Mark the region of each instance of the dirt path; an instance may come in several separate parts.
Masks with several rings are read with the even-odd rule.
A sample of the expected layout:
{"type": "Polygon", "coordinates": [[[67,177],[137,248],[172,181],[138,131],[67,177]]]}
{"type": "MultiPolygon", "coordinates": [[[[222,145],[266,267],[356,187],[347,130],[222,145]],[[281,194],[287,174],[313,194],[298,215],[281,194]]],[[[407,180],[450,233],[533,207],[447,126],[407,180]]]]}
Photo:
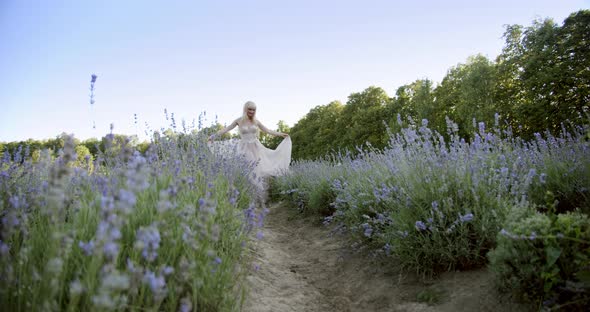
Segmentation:
{"type": "Polygon", "coordinates": [[[260,267],[248,277],[250,288],[250,295],[246,300],[243,310],[248,312],[319,311],[503,311],[524,311],[508,301],[501,302],[493,288],[490,274],[484,270],[448,273],[428,285],[411,275],[402,274],[391,266],[379,265],[364,254],[351,253],[344,237],[331,234],[329,229],[314,221],[296,216],[285,204],[276,204],[271,207],[263,229],[264,238],[256,243],[254,264],[260,267]],[[436,304],[430,305],[423,303],[429,298],[438,299],[436,304]],[[422,303],[416,301],[420,293],[424,299],[422,303]]]}

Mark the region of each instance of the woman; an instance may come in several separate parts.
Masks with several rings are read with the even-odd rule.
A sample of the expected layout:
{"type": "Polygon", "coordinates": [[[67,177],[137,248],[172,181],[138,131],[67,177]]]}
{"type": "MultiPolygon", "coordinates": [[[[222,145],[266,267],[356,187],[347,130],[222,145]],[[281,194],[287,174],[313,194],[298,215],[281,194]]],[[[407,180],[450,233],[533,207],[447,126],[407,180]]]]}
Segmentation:
{"type": "Polygon", "coordinates": [[[237,125],[240,135],[240,139],[237,145],[237,152],[245,156],[247,160],[256,163],[251,178],[260,191],[264,191],[265,187],[264,178],[271,176],[275,176],[288,169],[291,158],[291,151],[292,145],[289,134],[273,131],[265,127],[261,122],[256,119],[256,106],[254,102],[249,101],[244,104],[242,117],[236,119],[230,125],[208,138],[210,142],[216,138],[235,128],[237,125]],[[278,136],[282,136],[284,139],[275,150],[269,149],[262,145],[258,138],[259,134],[259,130],[271,135],[278,136]]]}

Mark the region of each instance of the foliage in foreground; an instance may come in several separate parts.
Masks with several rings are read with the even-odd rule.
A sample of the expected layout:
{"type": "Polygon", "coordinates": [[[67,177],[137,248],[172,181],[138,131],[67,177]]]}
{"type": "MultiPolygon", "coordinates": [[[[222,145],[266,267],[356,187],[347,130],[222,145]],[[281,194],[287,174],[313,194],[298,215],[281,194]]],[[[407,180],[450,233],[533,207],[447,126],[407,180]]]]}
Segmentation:
{"type": "Polygon", "coordinates": [[[576,308],[581,310],[590,300],[590,220],[586,214],[568,212],[556,215],[552,214],[533,213],[523,218],[517,218],[498,234],[498,247],[489,253],[490,265],[491,270],[496,274],[498,285],[501,290],[513,292],[519,297],[537,304],[563,308],[570,311],[576,308]]]}
{"type": "Polygon", "coordinates": [[[244,294],[243,281],[247,259],[245,251],[249,239],[248,233],[261,221],[262,215],[257,213],[248,194],[250,187],[244,173],[249,167],[243,162],[212,156],[198,136],[181,135],[170,137],[157,137],[144,156],[125,144],[114,153],[107,146],[98,159],[83,166],[73,166],[76,158],[72,138],[66,138],[63,150],[55,161],[47,152],[37,161],[16,159],[6,152],[0,164],[0,214],[2,221],[0,229],[0,303],[4,309],[12,311],[101,311],[106,310],[225,311],[238,309],[244,294]]]}

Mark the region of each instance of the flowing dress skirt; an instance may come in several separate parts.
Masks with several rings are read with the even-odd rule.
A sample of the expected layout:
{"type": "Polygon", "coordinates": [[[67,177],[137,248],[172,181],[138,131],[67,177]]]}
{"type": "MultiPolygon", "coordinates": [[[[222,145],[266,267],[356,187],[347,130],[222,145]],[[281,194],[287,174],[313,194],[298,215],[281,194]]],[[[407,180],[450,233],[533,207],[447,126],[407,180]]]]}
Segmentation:
{"type": "MultiPolygon", "coordinates": [[[[267,148],[257,139],[252,140],[240,139],[235,147],[238,154],[244,156],[250,163],[255,163],[255,167],[250,174],[249,178],[259,191],[266,191],[266,179],[271,176],[277,176],[287,172],[291,159],[292,143],[290,137],[284,138],[275,150],[267,148]]],[[[223,142],[218,142],[208,145],[214,153],[221,153],[227,155],[227,152],[232,149],[232,144],[227,141],[223,142]]]]}

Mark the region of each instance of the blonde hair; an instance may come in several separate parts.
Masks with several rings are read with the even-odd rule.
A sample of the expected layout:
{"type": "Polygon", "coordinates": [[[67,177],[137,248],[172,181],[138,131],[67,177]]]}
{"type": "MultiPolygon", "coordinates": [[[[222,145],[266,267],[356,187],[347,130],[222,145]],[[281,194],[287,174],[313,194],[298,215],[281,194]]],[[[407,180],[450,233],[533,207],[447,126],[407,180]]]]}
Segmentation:
{"type": "MultiPolygon", "coordinates": [[[[248,101],[244,104],[243,109],[242,121],[244,121],[248,120],[247,112],[249,108],[253,108],[256,109],[256,105],[255,103],[251,101],[248,101]]],[[[254,123],[256,120],[256,114],[254,114],[253,119],[254,123]]]]}

